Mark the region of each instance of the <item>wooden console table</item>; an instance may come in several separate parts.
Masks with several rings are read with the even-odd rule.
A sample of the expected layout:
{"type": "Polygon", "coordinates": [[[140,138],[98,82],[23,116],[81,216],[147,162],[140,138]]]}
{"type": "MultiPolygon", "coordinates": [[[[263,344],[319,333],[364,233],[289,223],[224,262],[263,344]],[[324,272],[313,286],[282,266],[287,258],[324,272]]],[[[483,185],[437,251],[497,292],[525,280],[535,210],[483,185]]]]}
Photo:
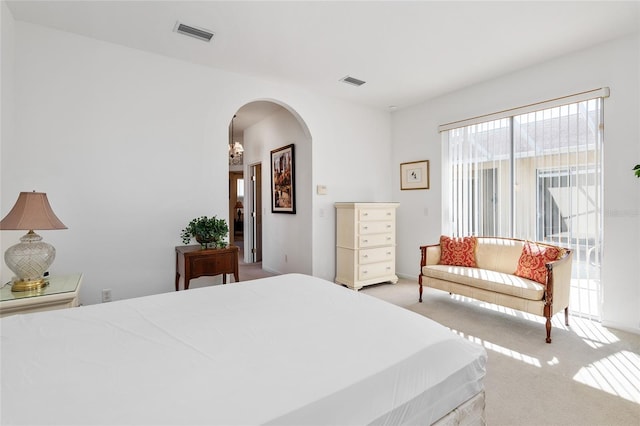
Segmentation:
{"type": "Polygon", "coordinates": [[[223,283],[226,284],[226,274],[233,274],[236,283],[239,281],[239,269],[238,264],[239,250],[238,246],[229,246],[225,248],[217,249],[202,249],[200,245],[193,245],[189,246],[176,246],[176,267],[175,290],[179,291],[179,280],[182,275],[184,278],[184,289],[187,290],[191,279],[203,276],[213,276],[223,274],[223,283]]]}

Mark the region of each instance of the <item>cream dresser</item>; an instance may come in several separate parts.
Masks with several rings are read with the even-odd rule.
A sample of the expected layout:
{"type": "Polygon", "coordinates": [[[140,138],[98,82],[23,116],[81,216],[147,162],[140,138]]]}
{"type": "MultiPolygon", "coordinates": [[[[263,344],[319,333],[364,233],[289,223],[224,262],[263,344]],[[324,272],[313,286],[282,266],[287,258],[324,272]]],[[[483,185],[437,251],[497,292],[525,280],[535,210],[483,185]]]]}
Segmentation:
{"type": "Polygon", "coordinates": [[[398,279],[395,272],[396,220],[396,210],[399,203],[342,203],[335,203],[336,211],[336,283],[343,284],[350,288],[357,290],[367,285],[385,282],[397,283],[398,279]]]}

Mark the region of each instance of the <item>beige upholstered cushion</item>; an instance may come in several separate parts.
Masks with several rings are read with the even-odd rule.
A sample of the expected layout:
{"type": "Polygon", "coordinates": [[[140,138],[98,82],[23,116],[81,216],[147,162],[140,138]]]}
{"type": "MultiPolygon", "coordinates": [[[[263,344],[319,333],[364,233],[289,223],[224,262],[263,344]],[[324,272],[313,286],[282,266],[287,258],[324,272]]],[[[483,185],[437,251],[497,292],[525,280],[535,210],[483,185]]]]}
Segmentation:
{"type": "Polygon", "coordinates": [[[523,247],[523,242],[506,239],[494,238],[478,238],[478,243],[476,253],[477,267],[483,269],[511,274],[516,270],[523,247]]]}
{"type": "Polygon", "coordinates": [[[447,281],[451,281],[466,285],[499,293],[506,294],[530,300],[542,300],[544,294],[545,286],[529,279],[518,277],[512,274],[498,272],[477,268],[443,265],[427,265],[422,268],[422,274],[425,276],[447,281]]]}

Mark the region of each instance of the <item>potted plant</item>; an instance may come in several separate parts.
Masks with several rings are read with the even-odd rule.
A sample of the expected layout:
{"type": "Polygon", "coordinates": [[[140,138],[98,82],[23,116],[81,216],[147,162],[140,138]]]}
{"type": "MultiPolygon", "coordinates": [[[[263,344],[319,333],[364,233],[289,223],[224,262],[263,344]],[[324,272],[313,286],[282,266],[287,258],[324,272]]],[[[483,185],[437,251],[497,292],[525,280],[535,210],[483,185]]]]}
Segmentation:
{"type": "Polygon", "coordinates": [[[635,172],[636,177],[640,178],[640,164],[637,164],[633,169],[635,172]]]}
{"type": "Polygon", "coordinates": [[[186,227],[181,232],[181,237],[184,244],[188,244],[193,238],[205,248],[221,248],[226,246],[225,239],[228,233],[228,226],[225,219],[218,219],[215,215],[209,218],[205,216],[192,219],[186,227]]]}

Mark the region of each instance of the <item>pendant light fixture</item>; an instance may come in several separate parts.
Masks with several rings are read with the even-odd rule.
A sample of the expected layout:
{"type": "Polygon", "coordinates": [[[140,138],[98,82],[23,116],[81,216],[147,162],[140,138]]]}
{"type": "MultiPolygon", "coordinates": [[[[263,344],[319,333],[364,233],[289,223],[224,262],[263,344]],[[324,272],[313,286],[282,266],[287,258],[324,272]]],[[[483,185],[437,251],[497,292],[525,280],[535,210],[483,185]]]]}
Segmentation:
{"type": "Polygon", "coordinates": [[[231,124],[231,136],[229,140],[229,165],[239,165],[243,164],[243,155],[244,149],[241,143],[234,140],[234,122],[237,116],[234,114],[231,124]]]}

